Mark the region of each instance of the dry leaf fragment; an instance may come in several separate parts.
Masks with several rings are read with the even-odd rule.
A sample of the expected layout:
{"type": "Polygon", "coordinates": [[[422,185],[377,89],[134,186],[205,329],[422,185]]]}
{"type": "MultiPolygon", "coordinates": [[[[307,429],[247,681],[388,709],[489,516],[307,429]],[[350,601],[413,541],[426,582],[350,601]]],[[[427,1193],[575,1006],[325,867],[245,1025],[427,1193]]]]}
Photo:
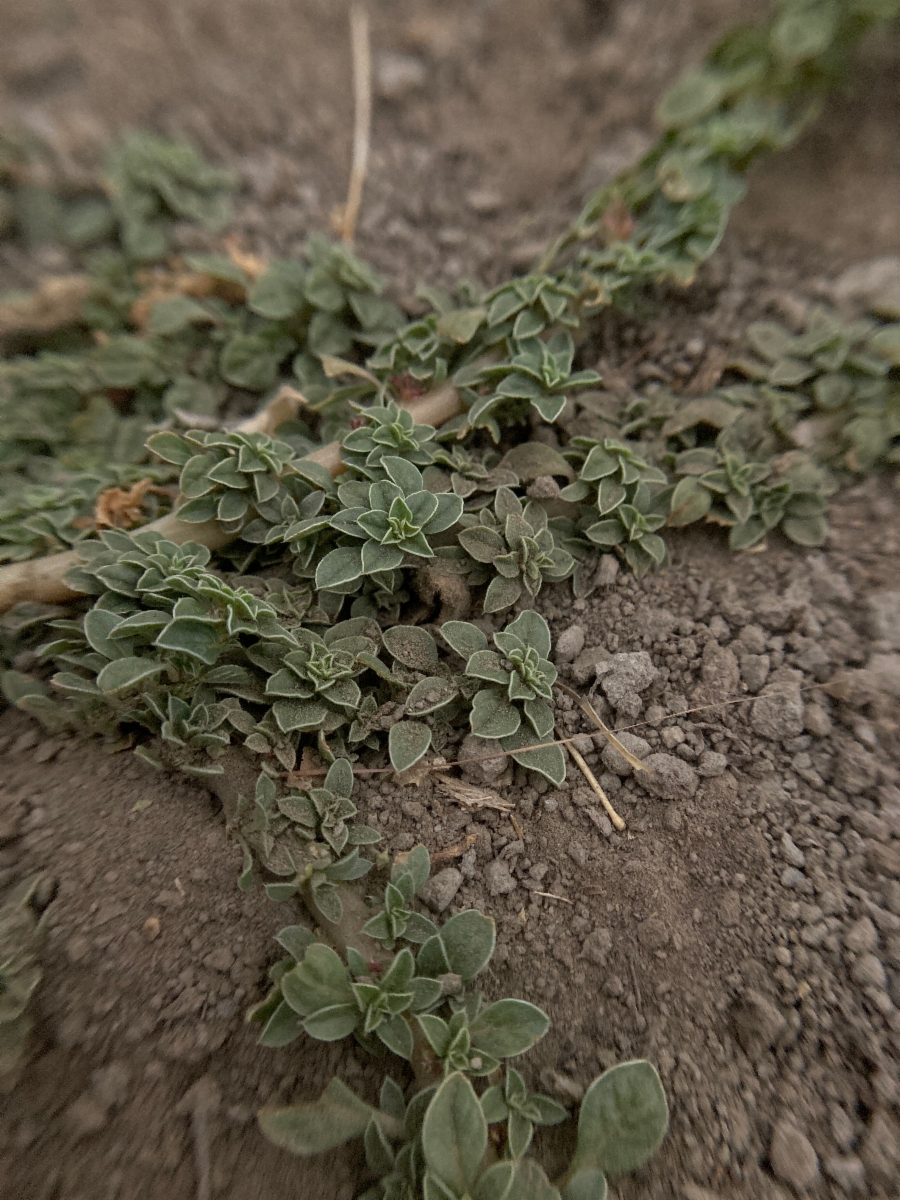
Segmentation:
{"type": "Polygon", "coordinates": [[[455,844],[435,852],[430,856],[432,864],[443,861],[452,860],[462,857],[474,844],[476,840],[476,835],[470,833],[467,837],[455,844]]]}
{"type": "Polygon", "coordinates": [[[621,196],[615,196],[608,206],[601,221],[601,226],[608,235],[611,241],[627,241],[636,228],[636,224],[627,205],[621,196]]]}
{"type": "Polygon", "coordinates": [[[299,767],[286,773],[286,781],[288,786],[303,789],[311,779],[324,775],[327,770],[317,752],[308,746],[303,748],[299,767]]]}
{"type": "Polygon", "coordinates": [[[483,808],[490,808],[500,812],[511,812],[515,806],[512,802],[502,799],[499,794],[491,789],[474,786],[463,781],[450,778],[438,777],[436,781],[439,787],[445,791],[451,799],[472,811],[476,811],[483,808]]]}
{"type": "Polygon", "coordinates": [[[308,402],[301,392],[286,383],[279,390],[274,397],[251,418],[242,422],[239,429],[244,432],[262,433],[272,435],[281,423],[295,419],[302,408],[308,408],[308,402]]]}
{"type": "Polygon", "coordinates": [[[101,492],[97,498],[94,516],[94,526],[98,529],[107,528],[128,529],[143,522],[145,517],[142,507],[146,494],[155,494],[174,499],[172,491],[154,484],[151,478],[143,478],[129,488],[111,487],[101,492]]]}
{"type": "Polygon", "coordinates": [[[230,235],[223,240],[224,247],[230,259],[252,280],[259,278],[268,268],[269,262],[263,257],[244,250],[237,235],[230,235]]]}

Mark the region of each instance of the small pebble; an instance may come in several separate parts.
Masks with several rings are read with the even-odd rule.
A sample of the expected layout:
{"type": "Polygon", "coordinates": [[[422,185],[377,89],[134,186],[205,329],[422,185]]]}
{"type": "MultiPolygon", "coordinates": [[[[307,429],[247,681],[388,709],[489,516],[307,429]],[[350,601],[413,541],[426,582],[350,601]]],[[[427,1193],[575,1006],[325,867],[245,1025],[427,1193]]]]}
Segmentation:
{"type": "Polygon", "coordinates": [[[775,1125],[770,1146],[770,1161],[775,1176],[798,1191],[805,1191],[819,1179],[818,1159],[814,1149],[804,1133],[788,1118],[782,1118],[775,1125]]]}
{"type": "Polygon", "coordinates": [[[725,755],[715,751],[706,751],[701,754],[697,766],[697,773],[705,777],[716,777],[724,774],[728,765],[728,761],[725,755]]]}

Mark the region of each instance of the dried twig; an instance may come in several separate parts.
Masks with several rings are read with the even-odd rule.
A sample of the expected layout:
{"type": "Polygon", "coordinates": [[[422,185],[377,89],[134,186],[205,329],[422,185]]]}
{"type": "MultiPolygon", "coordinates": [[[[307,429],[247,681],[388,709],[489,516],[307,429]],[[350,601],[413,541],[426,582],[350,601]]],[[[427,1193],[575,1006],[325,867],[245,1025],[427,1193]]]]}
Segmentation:
{"type": "MultiPolygon", "coordinates": [[[[67,585],[65,579],[66,573],[81,564],[78,552],[70,551],[0,567],[0,612],[6,611],[18,602],[31,601],[50,603],[65,603],[77,599],[81,594],[67,585]]],[[[166,515],[142,528],[158,532],[171,541],[179,545],[189,541],[197,542],[212,550],[220,549],[234,539],[235,535],[226,533],[216,520],[194,524],[180,521],[175,512],[166,515]]],[[[457,391],[449,384],[409,404],[409,409],[417,423],[440,425],[459,413],[461,407],[457,391]]],[[[340,442],[335,441],[309,454],[307,458],[324,466],[335,476],[343,470],[340,442]]],[[[277,418],[276,425],[286,418],[278,405],[283,389],[262,412],[269,414],[269,420],[260,424],[260,413],[250,419],[241,429],[249,427],[260,432],[270,432],[272,420],[277,418]]]]}
{"type": "Polygon", "coordinates": [[[344,243],[349,246],[353,245],[368,165],[370,142],[372,107],[372,75],[369,18],[367,7],[363,0],[356,0],[350,8],[350,22],[354,93],[354,128],[352,164],[347,199],[335,225],[344,243]]]}
{"type": "Polygon", "coordinates": [[[443,861],[447,861],[459,858],[466,854],[474,844],[476,840],[476,835],[470,834],[459,842],[443,849],[437,851],[430,856],[432,864],[443,861]]]}
{"type": "Polygon", "coordinates": [[[571,905],[575,903],[572,900],[557,894],[540,891],[536,891],[532,894],[547,898],[548,898],[563,902],[571,905]]]}
{"type": "Polygon", "coordinates": [[[501,812],[509,812],[515,807],[512,802],[504,800],[493,790],[468,784],[463,781],[450,778],[437,777],[435,781],[441,789],[449,795],[451,799],[472,811],[488,808],[501,812]]]}
{"type": "Polygon", "coordinates": [[[581,771],[589,785],[598,797],[616,829],[621,832],[625,827],[625,822],[615,810],[590,768],[580,753],[570,741],[566,739],[565,744],[571,757],[581,771]]]}
{"type": "Polygon", "coordinates": [[[557,681],[556,686],[576,701],[582,710],[603,734],[607,740],[635,771],[648,771],[647,767],[623,745],[615,735],[603,722],[590,703],[568,686],[557,681]]]}

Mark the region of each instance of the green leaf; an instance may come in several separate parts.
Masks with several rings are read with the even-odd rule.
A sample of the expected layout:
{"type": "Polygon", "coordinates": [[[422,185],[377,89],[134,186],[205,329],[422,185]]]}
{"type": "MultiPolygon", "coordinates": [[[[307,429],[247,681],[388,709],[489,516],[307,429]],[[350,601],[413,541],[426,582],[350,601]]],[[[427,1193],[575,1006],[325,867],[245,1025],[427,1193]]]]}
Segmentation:
{"type": "Polygon", "coordinates": [[[426,630],[415,626],[396,625],[385,630],[382,635],[384,643],[391,655],[406,666],[419,671],[430,671],[438,665],[438,652],[434,640],[426,630]]]}
{"type": "Polygon", "coordinates": [[[292,338],[283,336],[273,338],[258,334],[242,334],[234,337],[225,345],[220,358],[220,370],[226,381],[238,387],[261,392],[276,382],[280,365],[297,345],[292,338]]]}
{"type": "Polygon", "coordinates": [[[360,1020],[361,1016],[358,1006],[354,1003],[345,1003],[324,1008],[316,1011],[303,1021],[303,1028],[308,1035],[318,1040],[329,1042],[340,1040],[352,1033],[360,1020]]]}
{"type": "Polygon", "coordinates": [[[795,543],[809,547],[816,547],[824,544],[827,537],[827,522],[823,516],[810,516],[801,518],[795,517],[787,517],[782,524],[782,528],[786,536],[795,543]]]}
{"type": "Polygon", "coordinates": [[[121,658],[113,661],[103,668],[97,677],[97,685],[102,692],[111,693],[124,690],[133,687],[141,681],[159,674],[165,670],[165,665],[149,659],[135,658],[121,658]]]}
{"type": "Polygon", "coordinates": [[[158,636],[153,643],[157,648],[183,653],[211,666],[215,664],[222,649],[222,644],[217,626],[200,618],[186,616],[174,618],[158,636]]]}
{"type": "Polygon", "coordinates": [[[517,763],[542,775],[558,788],[566,779],[566,759],[560,746],[543,746],[537,749],[521,749],[520,747],[532,745],[541,738],[525,729],[519,729],[515,734],[501,739],[501,747],[510,754],[517,763]]]}
{"type": "Polygon", "coordinates": [[[666,1098],[658,1074],[649,1062],[638,1060],[614,1066],[592,1083],[582,1103],[579,1118],[577,1147],[570,1171],[599,1170],[609,1175],[634,1171],[644,1164],[661,1144],[667,1130],[668,1112],[666,1098]]]}
{"type": "Polygon", "coordinates": [[[363,573],[362,556],[362,549],[357,547],[340,547],[326,554],[317,567],[315,580],[317,589],[326,590],[342,586],[361,578],[363,573]]]}
{"type": "Polygon", "coordinates": [[[478,1099],[470,1082],[463,1074],[457,1072],[450,1075],[439,1087],[426,1112],[422,1130],[422,1148],[428,1169],[447,1187],[459,1197],[471,1192],[479,1173],[481,1162],[486,1150],[488,1130],[478,1099]]]}
{"type": "Polygon", "coordinates": [[[465,982],[469,982],[486,967],[494,952],[496,937],[496,931],[493,919],[476,910],[467,910],[448,919],[440,930],[439,938],[451,972],[460,976],[465,982]]]}
{"type": "Polygon", "coordinates": [[[307,1156],[324,1152],[363,1135],[370,1120],[377,1115],[377,1111],[357,1097],[339,1080],[333,1078],[318,1101],[282,1109],[265,1108],[260,1111],[258,1119],[261,1130],[270,1142],[296,1155],[307,1156]]]}
{"type": "Polygon", "coordinates": [[[519,479],[525,482],[544,476],[562,476],[571,482],[575,476],[571,466],[558,450],[542,442],[529,442],[517,445],[504,456],[498,466],[515,472],[519,479]]]}
{"type": "Polygon", "coordinates": [[[497,556],[505,553],[507,548],[503,539],[496,531],[483,527],[478,526],[461,531],[457,536],[459,543],[470,557],[481,563],[491,563],[497,556]]]}
{"type": "Polygon", "coordinates": [[[522,612],[514,621],[507,625],[503,633],[507,635],[514,635],[534,649],[542,659],[549,659],[552,643],[550,631],[546,621],[542,616],[533,610],[528,609],[522,612]]]}
{"type": "Polygon", "coordinates": [[[414,1047],[413,1035],[409,1025],[401,1015],[381,1021],[375,1031],[376,1035],[389,1050],[401,1057],[408,1060],[412,1058],[414,1047]]]}
{"type": "Polygon", "coordinates": [[[315,941],[315,935],[303,925],[294,925],[282,928],[275,936],[275,940],[298,962],[302,961],[308,949],[315,941]]]}
{"type": "Polygon", "coordinates": [[[543,1011],[528,1002],[515,999],[505,999],[486,1007],[470,1026],[470,1034],[472,1045],[494,1058],[509,1058],[523,1053],[537,1043],[546,1033],[550,1025],[549,1019],[543,1011]]]}
{"type": "Polygon", "coordinates": [[[313,943],[307,950],[301,963],[286,973],[281,981],[282,991],[286,1002],[304,1018],[320,1010],[354,1002],[348,973],[339,956],[329,947],[321,943],[313,943]]]}
{"type": "Polygon", "coordinates": [[[669,525],[677,527],[688,525],[705,517],[711,507],[712,501],[711,493],[692,476],[686,476],[677,485],[671,499],[671,514],[668,520],[669,525]]]}
{"type": "Polygon", "coordinates": [[[387,1175],[393,1169],[395,1158],[390,1142],[380,1124],[372,1119],[365,1130],[364,1141],[367,1166],[377,1176],[387,1175]]]}
{"type": "Polygon", "coordinates": [[[514,1191],[515,1200],[561,1200],[559,1191],[548,1180],[543,1168],[531,1158],[523,1158],[516,1163],[516,1171],[514,1191]]]}
{"type": "Polygon", "coordinates": [[[464,344],[470,342],[488,314],[484,308],[471,308],[452,311],[443,314],[437,319],[436,330],[439,336],[464,344]]]}
{"type": "Polygon", "coordinates": [[[603,1173],[598,1170],[586,1170],[580,1172],[572,1179],[564,1190],[562,1200],[606,1200],[608,1192],[607,1182],[603,1173]]]}
{"type": "Polygon", "coordinates": [[[450,1044],[451,1037],[448,1024],[441,1018],[433,1015],[426,1014],[415,1017],[431,1048],[438,1057],[442,1058],[446,1054],[450,1044]]]}
{"type": "Polygon", "coordinates": [[[725,79],[709,70],[688,72],[665,94],[657,109],[657,118],[664,129],[677,129],[692,126],[718,106],[726,92],[725,79]]]}
{"type": "Polygon", "coordinates": [[[396,882],[402,875],[407,873],[411,875],[413,882],[413,894],[417,893],[428,879],[430,874],[430,856],[425,845],[419,844],[409,851],[403,863],[397,863],[392,867],[391,876],[391,882],[396,882]]]}
{"type": "Polygon", "coordinates": [[[836,4],[820,1],[816,3],[789,4],[775,22],[771,36],[772,49],[781,58],[792,64],[803,62],[823,54],[829,46],[835,33],[837,20],[836,4]]]}
{"type": "Polygon", "coordinates": [[[474,652],[488,649],[488,641],[486,636],[480,629],[468,622],[460,621],[445,621],[440,627],[440,633],[451,648],[466,661],[474,652]]]}
{"type": "Polygon", "coordinates": [[[153,305],[148,323],[148,329],[151,334],[168,335],[178,333],[192,324],[212,322],[212,316],[200,303],[186,296],[178,296],[159,301],[153,305]]]}
{"type": "Polygon", "coordinates": [[[267,1021],[257,1042],[268,1048],[278,1048],[289,1044],[297,1039],[303,1032],[302,1019],[282,1000],[278,1004],[267,1021]]]}
{"type": "Polygon", "coordinates": [[[491,580],[486,593],[483,605],[483,609],[485,613],[499,612],[509,608],[519,600],[522,594],[522,584],[518,578],[506,578],[498,575],[491,580]]]}
{"type": "Polygon", "coordinates": [[[410,692],[406,702],[406,713],[410,716],[422,716],[436,711],[450,703],[460,694],[453,680],[433,675],[417,683],[410,692]]]}
{"type": "Polygon", "coordinates": [[[193,451],[189,444],[182,438],[171,432],[161,432],[151,436],[146,442],[147,448],[165,461],[183,467],[192,457],[193,451]]]}
{"type": "Polygon", "coordinates": [[[515,1164],[511,1162],[498,1162],[490,1166],[479,1178],[473,1192],[473,1200],[514,1200],[512,1189],[515,1178],[515,1164]]]}
{"type": "Polygon", "coordinates": [[[409,720],[402,720],[394,723],[389,730],[389,753],[392,766],[399,773],[407,770],[422,758],[431,744],[432,734],[428,726],[420,722],[409,720]]]}
{"type": "Polygon", "coordinates": [[[490,739],[501,739],[516,733],[521,723],[521,717],[517,708],[512,705],[499,687],[488,687],[479,691],[474,698],[470,714],[470,725],[473,733],[477,736],[490,739]]]}
{"type": "Polygon", "coordinates": [[[254,312],[271,320],[286,320],[300,311],[305,304],[304,285],[307,272],[301,263],[294,261],[276,261],[271,263],[265,272],[256,280],[247,293],[247,306],[254,312]]]}
{"type": "Polygon", "coordinates": [[[509,687],[510,673],[502,667],[500,657],[494,650],[478,650],[469,657],[466,666],[466,676],[496,683],[505,688],[509,687]]]}

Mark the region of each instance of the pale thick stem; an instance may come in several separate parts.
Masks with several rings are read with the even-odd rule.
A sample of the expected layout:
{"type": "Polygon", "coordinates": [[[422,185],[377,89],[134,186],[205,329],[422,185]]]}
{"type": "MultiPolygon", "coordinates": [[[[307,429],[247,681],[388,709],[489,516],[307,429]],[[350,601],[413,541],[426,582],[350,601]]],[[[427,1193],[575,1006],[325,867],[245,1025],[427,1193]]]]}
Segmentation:
{"type": "MultiPolygon", "coordinates": [[[[82,562],[75,550],[0,567],[0,613],[20,602],[66,603],[78,599],[82,594],[65,583],[65,575],[82,562]]],[[[180,521],[174,512],[140,528],[157,532],[176,544],[194,541],[212,550],[220,549],[239,535],[226,533],[216,520],[196,524],[180,521]]],[[[407,405],[416,423],[439,425],[457,415],[462,410],[458,394],[450,384],[445,386],[407,405]]],[[[340,442],[332,442],[305,457],[324,466],[336,477],[343,469],[340,442]]],[[[245,428],[251,431],[261,431],[258,414],[245,423],[245,428]]]]}

